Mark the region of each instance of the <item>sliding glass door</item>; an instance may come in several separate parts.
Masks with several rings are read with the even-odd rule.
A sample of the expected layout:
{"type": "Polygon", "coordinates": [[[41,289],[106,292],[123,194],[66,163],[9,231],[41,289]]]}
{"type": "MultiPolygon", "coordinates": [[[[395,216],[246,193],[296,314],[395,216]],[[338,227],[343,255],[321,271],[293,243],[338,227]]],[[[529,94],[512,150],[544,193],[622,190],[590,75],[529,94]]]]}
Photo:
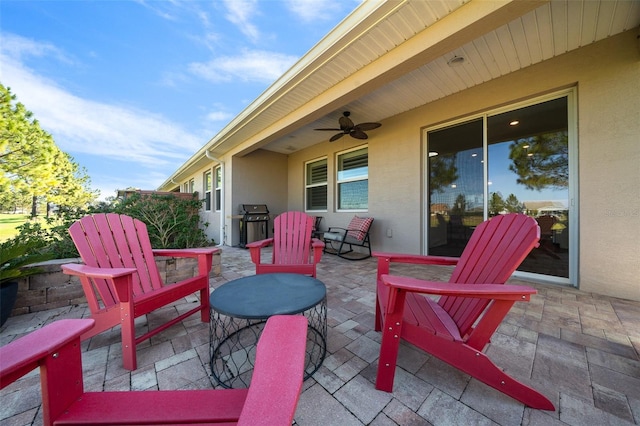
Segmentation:
{"type": "Polygon", "coordinates": [[[428,238],[429,244],[429,254],[447,256],[459,256],[467,242],[474,227],[484,220],[484,204],[483,130],[484,126],[482,117],[452,126],[428,132],[428,166],[429,210],[430,214],[428,238]]]}
{"type": "Polygon", "coordinates": [[[426,250],[430,255],[459,256],[476,225],[488,217],[513,212],[524,213],[535,218],[541,229],[540,246],[532,252],[519,268],[521,272],[545,276],[562,283],[570,283],[574,246],[571,233],[576,212],[572,207],[574,188],[572,174],[573,166],[570,151],[575,151],[571,106],[572,92],[563,95],[528,104],[486,113],[470,119],[426,131],[426,196],[428,208],[427,245],[426,250]]]}

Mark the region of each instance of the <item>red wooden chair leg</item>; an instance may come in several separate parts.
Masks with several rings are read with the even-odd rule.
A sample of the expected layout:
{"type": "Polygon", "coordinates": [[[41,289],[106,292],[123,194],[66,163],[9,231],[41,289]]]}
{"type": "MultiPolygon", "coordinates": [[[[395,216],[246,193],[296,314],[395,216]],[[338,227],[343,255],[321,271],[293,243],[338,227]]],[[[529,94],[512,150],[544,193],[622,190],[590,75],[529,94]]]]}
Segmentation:
{"type": "Polygon", "coordinates": [[[201,321],[204,323],[210,323],[210,317],[209,288],[200,290],[200,295],[202,307],[201,312],[201,321]]]}
{"type": "Polygon", "coordinates": [[[400,340],[398,337],[394,337],[393,331],[385,330],[382,335],[382,345],[380,348],[380,357],[378,360],[378,373],[376,377],[376,389],[387,392],[393,392],[393,382],[396,371],[396,364],[398,357],[398,352],[400,348],[400,340]]]}
{"type": "Polygon", "coordinates": [[[394,326],[397,323],[388,318],[387,322],[383,326],[381,347],[376,380],[376,389],[388,392],[392,392],[400,340],[400,325],[394,326]]]}
{"type": "Polygon", "coordinates": [[[546,410],[555,410],[554,406],[549,399],[539,392],[517,380],[506,373],[496,365],[483,353],[467,349],[462,351],[464,353],[463,357],[468,359],[465,363],[468,368],[461,368],[473,377],[532,408],[546,410]]]}
{"type": "MultiPolygon", "coordinates": [[[[80,338],[76,337],[71,341],[60,346],[54,354],[42,358],[40,365],[41,373],[43,425],[53,425],[55,420],[76,400],[82,397],[84,391],[83,384],[80,338]]],[[[73,332],[73,328],[69,327],[70,332],[73,332]]],[[[46,338],[46,333],[41,334],[46,338]]],[[[61,332],[66,333],[67,329],[61,332]]]]}
{"type": "Polygon", "coordinates": [[[376,298],[376,304],[375,321],[374,325],[375,331],[379,332],[380,331],[382,330],[382,313],[380,308],[380,304],[378,300],[378,295],[376,298]]]}
{"type": "Polygon", "coordinates": [[[135,323],[131,305],[122,302],[121,307],[121,331],[122,345],[123,367],[128,370],[135,371],[137,367],[136,348],[135,323]]]}
{"type": "Polygon", "coordinates": [[[489,359],[487,355],[459,342],[449,341],[430,336],[425,336],[425,340],[433,350],[429,351],[431,354],[455,367],[476,379],[521,402],[531,408],[549,410],[555,410],[551,401],[539,392],[515,379],[506,373],[489,359]]]}

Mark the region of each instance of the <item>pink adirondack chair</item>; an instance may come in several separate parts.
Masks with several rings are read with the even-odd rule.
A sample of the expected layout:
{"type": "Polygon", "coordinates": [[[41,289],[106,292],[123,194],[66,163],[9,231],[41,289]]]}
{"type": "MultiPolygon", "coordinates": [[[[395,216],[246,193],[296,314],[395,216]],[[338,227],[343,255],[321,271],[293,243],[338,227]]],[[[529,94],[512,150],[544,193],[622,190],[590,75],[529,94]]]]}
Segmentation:
{"type": "Polygon", "coordinates": [[[303,316],[273,316],[268,319],[257,346],[256,361],[251,383],[248,389],[232,389],[84,392],[82,370],[80,336],[93,328],[94,319],[69,319],[56,321],[0,348],[0,390],[40,366],[43,421],[44,425],[144,425],[177,424],[214,424],[258,426],[291,425],[299,398],[302,385],[307,335],[307,319],[303,316]]]}
{"type": "Polygon", "coordinates": [[[289,211],[281,214],[274,219],[274,237],[250,243],[245,246],[249,249],[252,262],[256,265],[256,274],[273,273],[297,273],[316,277],[316,264],[320,262],[325,243],[312,236],[315,218],[298,211],[289,211]],[[272,263],[263,263],[261,259],[261,248],[273,245],[272,263]]]}
{"type": "Polygon", "coordinates": [[[137,367],[136,345],[199,311],[203,322],[209,322],[209,274],[212,264],[212,255],[220,249],[214,248],[182,249],[152,249],[145,224],[128,216],[115,214],[97,214],[82,218],[68,229],[85,265],[73,264],[62,265],[63,273],[79,276],[95,326],[82,335],[83,340],[116,326],[121,325],[123,364],[124,368],[134,371],[137,367]],[[135,319],[197,292],[200,300],[197,306],[175,317],[163,324],[137,337],[134,324],[135,319]],[[154,259],[155,255],[164,256],[197,258],[199,275],[173,284],[164,285],[154,259]]]}
{"type": "Polygon", "coordinates": [[[538,243],[541,234],[534,218],[518,214],[508,214],[494,217],[480,224],[473,233],[460,258],[384,253],[373,253],[378,259],[376,316],[375,326],[377,331],[383,330],[376,384],[377,389],[392,392],[400,338],[534,409],[556,410],[549,399],[534,389],[516,380],[497,367],[482,351],[501,322],[516,301],[529,301],[536,290],[524,285],[503,285],[527,255],[538,243]],[[414,278],[389,275],[392,262],[416,264],[457,265],[448,283],[428,281],[414,278]],[[424,295],[441,295],[438,302],[424,295]]]}

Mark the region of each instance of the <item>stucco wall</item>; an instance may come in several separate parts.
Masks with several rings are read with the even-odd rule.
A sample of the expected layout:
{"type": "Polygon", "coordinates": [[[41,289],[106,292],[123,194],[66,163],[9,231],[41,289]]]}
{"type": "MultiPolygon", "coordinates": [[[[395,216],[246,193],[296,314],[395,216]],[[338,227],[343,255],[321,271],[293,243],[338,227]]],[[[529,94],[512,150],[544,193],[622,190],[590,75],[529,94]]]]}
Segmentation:
{"type": "MultiPolygon", "coordinates": [[[[288,161],[286,155],[263,150],[258,150],[242,157],[233,157],[231,179],[231,205],[226,207],[226,211],[237,214],[241,205],[246,203],[255,204],[265,204],[274,216],[287,210],[288,202],[287,185],[288,173],[287,167],[288,161]]],[[[237,245],[239,241],[239,220],[232,220],[232,240],[230,245],[237,245]]],[[[271,237],[271,221],[269,234],[271,237]]],[[[251,235],[248,240],[252,240],[251,235]]]]}
{"type": "MultiPolygon", "coordinates": [[[[375,250],[421,253],[423,233],[421,216],[423,199],[422,128],[574,86],[578,99],[579,216],[579,288],[586,290],[640,301],[640,118],[640,53],[636,29],[497,79],[386,120],[381,128],[369,133],[369,216],[376,217],[372,239],[375,250]]],[[[325,225],[345,225],[353,214],[334,212],[334,152],[361,144],[344,137],[337,142],[320,144],[289,157],[289,207],[303,209],[304,189],[304,162],[328,153],[330,182],[329,191],[329,211],[325,214],[325,225]]]]}
{"type": "MultiPolygon", "coordinates": [[[[199,211],[199,215],[201,219],[202,223],[208,223],[208,226],[204,230],[207,237],[214,240],[216,245],[220,243],[222,239],[220,232],[219,222],[220,218],[220,213],[215,211],[215,183],[213,180],[212,185],[212,203],[210,211],[204,211],[204,201],[199,211]]],[[[212,172],[212,179],[215,179],[215,168],[217,167],[217,163],[212,163],[206,167],[200,169],[193,175],[180,182],[180,188],[192,178],[194,181],[194,188],[198,193],[199,199],[204,200],[205,196],[204,179],[205,172],[210,171],[212,172]]]]}
{"type": "Polygon", "coordinates": [[[640,300],[640,48],[636,39],[637,31],[632,31],[596,45],[576,64],[580,72],[579,88],[580,186],[581,237],[580,242],[580,289],[626,298],[640,300]]]}

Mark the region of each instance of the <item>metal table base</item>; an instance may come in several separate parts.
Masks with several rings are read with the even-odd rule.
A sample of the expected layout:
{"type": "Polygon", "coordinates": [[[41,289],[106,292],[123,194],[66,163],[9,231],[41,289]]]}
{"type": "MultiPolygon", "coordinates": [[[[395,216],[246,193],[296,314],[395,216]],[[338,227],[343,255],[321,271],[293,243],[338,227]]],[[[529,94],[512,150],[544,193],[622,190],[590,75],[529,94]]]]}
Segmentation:
{"type": "MultiPolygon", "coordinates": [[[[219,384],[226,388],[240,388],[249,386],[254,366],[256,347],[260,335],[266,323],[266,319],[247,319],[228,316],[220,313],[212,309],[210,327],[210,363],[212,375],[219,384]]],[[[327,323],[326,296],[321,302],[302,313],[307,318],[309,323],[307,340],[304,381],[312,376],[321,365],[326,355],[327,323]]]]}

